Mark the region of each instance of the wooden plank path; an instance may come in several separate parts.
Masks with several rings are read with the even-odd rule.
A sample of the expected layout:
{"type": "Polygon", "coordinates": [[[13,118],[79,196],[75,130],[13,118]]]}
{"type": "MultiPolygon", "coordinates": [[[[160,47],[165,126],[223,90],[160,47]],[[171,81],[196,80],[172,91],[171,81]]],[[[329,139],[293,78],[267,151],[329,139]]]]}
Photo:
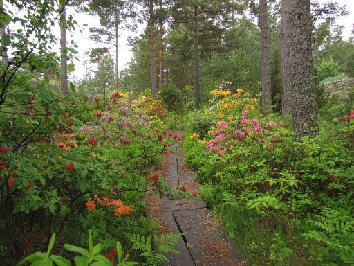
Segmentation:
{"type": "MultiPolygon", "coordinates": [[[[247,265],[242,256],[235,246],[233,242],[226,237],[216,219],[208,209],[206,204],[197,197],[190,199],[170,199],[166,197],[150,196],[148,200],[149,215],[160,222],[160,232],[167,232],[180,233],[182,237],[175,247],[178,253],[167,254],[168,261],[162,264],[162,266],[193,266],[197,265],[214,266],[240,266],[247,265]]],[[[159,175],[164,176],[167,182],[175,192],[181,189],[194,194],[198,193],[199,185],[194,179],[195,174],[184,167],[183,158],[183,152],[181,148],[176,145],[176,152],[170,153],[166,158],[159,175]]]]}

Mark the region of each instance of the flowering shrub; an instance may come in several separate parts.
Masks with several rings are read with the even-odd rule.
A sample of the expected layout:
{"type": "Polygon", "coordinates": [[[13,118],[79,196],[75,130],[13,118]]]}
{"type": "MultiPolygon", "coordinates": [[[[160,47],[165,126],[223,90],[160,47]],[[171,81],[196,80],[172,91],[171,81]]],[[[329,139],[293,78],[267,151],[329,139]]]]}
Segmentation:
{"type": "Polygon", "coordinates": [[[242,245],[245,254],[249,256],[249,262],[277,264],[284,265],[292,259],[296,261],[298,254],[303,254],[310,263],[316,264],[326,262],[348,265],[354,260],[354,254],[350,251],[354,236],[353,231],[354,219],[351,208],[354,204],[353,200],[354,170],[354,154],[348,142],[353,131],[353,120],[348,119],[349,115],[344,119],[348,125],[339,125],[336,130],[323,132],[314,139],[304,138],[296,141],[294,133],[280,117],[273,115],[264,116],[259,113],[257,100],[238,88],[235,92],[220,89],[210,92],[214,96],[207,108],[202,111],[213,123],[207,134],[202,135],[198,132],[193,132],[194,128],[190,128],[190,137],[185,139],[186,159],[198,172],[198,176],[202,184],[201,194],[219,213],[229,231],[242,245]],[[342,230],[334,232],[334,224],[341,225],[342,230]],[[336,209],[335,214],[328,215],[328,209],[336,209]],[[250,237],[249,231],[256,233],[250,237]],[[345,222],[341,217],[346,216],[345,222]],[[255,248],[254,243],[259,243],[255,248]]]}
{"type": "Polygon", "coordinates": [[[131,101],[126,93],[114,92],[108,102],[97,97],[92,104],[79,94],[55,102],[57,95],[46,90],[43,94],[9,98],[7,106],[1,106],[3,112],[0,115],[0,230],[2,237],[0,243],[0,260],[5,265],[12,265],[20,258],[44,247],[53,232],[57,232],[59,239],[79,243],[84,242],[84,236],[78,232],[93,228],[99,239],[109,246],[117,236],[129,248],[129,234],[151,234],[151,226],[144,216],[144,193],[147,183],[146,176],[150,168],[159,160],[167,142],[162,136],[164,127],[160,118],[164,112],[164,108],[146,97],[131,101]]]}

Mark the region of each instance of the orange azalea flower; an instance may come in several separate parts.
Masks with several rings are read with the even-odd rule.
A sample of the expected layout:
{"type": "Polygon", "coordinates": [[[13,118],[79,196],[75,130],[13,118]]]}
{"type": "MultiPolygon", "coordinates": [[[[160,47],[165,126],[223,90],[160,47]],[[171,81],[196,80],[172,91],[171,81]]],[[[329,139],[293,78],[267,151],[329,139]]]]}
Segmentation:
{"type": "Polygon", "coordinates": [[[92,200],[90,200],[86,202],[87,209],[90,211],[92,211],[96,209],[96,205],[94,201],[92,200]]]}
{"type": "Polygon", "coordinates": [[[121,206],[123,207],[119,207],[115,209],[115,215],[119,217],[125,215],[130,215],[132,210],[129,206],[121,206]]]}

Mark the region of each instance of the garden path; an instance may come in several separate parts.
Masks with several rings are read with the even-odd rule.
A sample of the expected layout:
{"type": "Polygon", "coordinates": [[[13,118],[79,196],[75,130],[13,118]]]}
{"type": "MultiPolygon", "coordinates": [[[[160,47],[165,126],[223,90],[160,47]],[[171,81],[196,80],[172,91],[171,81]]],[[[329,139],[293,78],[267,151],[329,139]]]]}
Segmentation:
{"type": "Polygon", "coordinates": [[[197,265],[214,266],[218,265],[227,266],[241,266],[246,265],[240,253],[235,247],[234,243],[225,236],[217,220],[208,209],[206,204],[198,197],[199,184],[196,182],[194,173],[185,167],[183,158],[184,156],[182,147],[178,144],[172,147],[173,152],[166,153],[164,162],[157,172],[160,176],[164,176],[165,180],[172,188],[172,194],[176,195],[178,190],[192,195],[189,198],[177,199],[167,197],[151,196],[148,198],[149,208],[149,214],[160,222],[160,232],[168,233],[166,232],[180,233],[182,237],[177,244],[175,248],[180,253],[176,254],[171,253],[167,255],[168,261],[162,266],[192,266],[197,265]]]}

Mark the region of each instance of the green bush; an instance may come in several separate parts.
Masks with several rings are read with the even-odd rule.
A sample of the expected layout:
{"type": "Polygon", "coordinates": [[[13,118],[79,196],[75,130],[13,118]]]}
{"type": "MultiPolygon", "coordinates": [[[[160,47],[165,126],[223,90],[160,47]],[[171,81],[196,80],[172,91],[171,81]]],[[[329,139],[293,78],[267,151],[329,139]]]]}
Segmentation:
{"type": "Polygon", "coordinates": [[[182,93],[175,85],[166,85],[162,87],[161,86],[159,93],[159,95],[166,107],[168,111],[179,112],[183,111],[184,107],[184,101],[182,93]]]}
{"type": "Polygon", "coordinates": [[[326,78],[335,76],[338,74],[339,66],[336,62],[330,59],[323,59],[319,64],[316,69],[317,71],[317,76],[320,81],[326,78]]]}
{"type": "Polygon", "coordinates": [[[202,138],[206,137],[211,127],[213,126],[214,122],[212,118],[208,115],[204,114],[200,112],[193,112],[195,113],[191,113],[192,118],[189,121],[189,129],[198,134],[202,138]]]}
{"type": "Polygon", "coordinates": [[[278,115],[262,116],[256,108],[246,110],[238,108],[243,105],[237,102],[231,111],[225,100],[221,100],[222,104],[211,105],[204,113],[189,117],[189,131],[201,133],[199,137],[193,135],[185,139],[186,161],[197,170],[198,178],[202,185],[201,196],[212,206],[223,222],[228,233],[235,239],[251,265],[351,265],[354,261],[354,254],[352,250],[354,222],[353,212],[354,156],[352,146],[354,123],[351,114],[324,128],[317,137],[295,140],[294,133],[278,115]],[[208,115],[213,112],[222,118],[213,122],[212,115],[208,115]],[[227,115],[220,116],[221,109],[225,114],[234,113],[230,121],[227,115]]]}

